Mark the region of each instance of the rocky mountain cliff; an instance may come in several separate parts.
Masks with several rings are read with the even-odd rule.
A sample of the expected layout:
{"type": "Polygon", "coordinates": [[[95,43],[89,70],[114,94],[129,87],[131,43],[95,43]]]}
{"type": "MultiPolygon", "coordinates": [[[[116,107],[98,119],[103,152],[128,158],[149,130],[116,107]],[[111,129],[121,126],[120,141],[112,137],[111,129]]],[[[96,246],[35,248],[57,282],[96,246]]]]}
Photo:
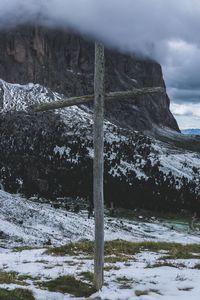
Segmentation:
{"type": "MultiPolygon", "coordinates": [[[[22,193],[29,197],[33,196],[42,197],[56,202],[58,198],[74,198],[78,197],[92,201],[92,173],[93,151],[92,131],[93,125],[92,106],[87,107],[82,105],[45,113],[31,113],[26,110],[29,106],[35,103],[60,99],[64,94],[68,96],[75,95],[88,94],[93,92],[93,72],[94,48],[92,43],[72,33],[33,28],[20,28],[0,34],[0,75],[4,80],[0,79],[0,188],[13,193],[22,193]],[[25,85],[21,83],[32,82],[25,85]]],[[[159,95],[139,97],[115,103],[106,103],[105,136],[105,201],[108,206],[112,201],[117,206],[131,208],[141,207],[146,209],[176,211],[183,209],[200,212],[200,193],[199,186],[200,164],[200,141],[192,137],[188,138],[180,133],[176,122],[169,110],[169,99],[166,95],[159,95]],[[162,142],[145,133],[159,132],[162,142]]],[[[112,50],[106,50],[106,91],[124,90],[136,87],[151,86],[164,86],[161,68],[158,64],[152,61],[138,59],[133,56],[124,55],[112,50]]]]}
{"type": "MultiPolygon", "coordinates": [[[[70,96],[74,95],[93,94],[94,47],[94,43],[71,32],[31,27],[19,27],[5,32],[0,32],[0,78],[12,83],[37,83],[50,88],[54,91],[70,96]]],[[[169,109],[169,99],[166,93],[165,95],[158,95],[139,97],[124,101],[110,102],[106,104],[106,117],[114,123],[122,127],[132,129],[152,131],[158,127],[167,127],[176,131],[179,131],[177,124],[169,109]]],[[[128,90],[137,87],[145,87],[160,86],[165,87],[161,68],[159,64],[153,61],[145,59],[139,59],[134,56],[126,55],[120,53],[114,50],[106,50],[106,91],[128,90]]]]}

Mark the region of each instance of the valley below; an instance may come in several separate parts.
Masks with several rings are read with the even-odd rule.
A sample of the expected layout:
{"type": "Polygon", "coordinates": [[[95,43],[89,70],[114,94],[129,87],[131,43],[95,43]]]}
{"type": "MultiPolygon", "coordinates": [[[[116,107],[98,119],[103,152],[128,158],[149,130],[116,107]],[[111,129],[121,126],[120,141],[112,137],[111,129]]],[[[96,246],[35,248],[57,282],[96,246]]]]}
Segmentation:
{"type": "Polygon", "coordinates": [[[69,210],[62,208],[56,208],[51,205],[32,200],[28,200],[19,195],[12,195],[0,190],[0,226],[1,230],[0,247],[0,296],[7,293],[8,299],[40,300],[95,299],[151,300],[162,299],[170,300],[177,299],[198,299],[199,290],[200,268],[200,222],[196,220],[194,229],[190,227],[191,217],[183,218],[177,216],[177,219],[170,217],[160,218],[137,211],[133,212],[124,210],[116,211],[116,216],[111,217],[108,209],[105,213],[105,284],[101,292],[95,293],[93,286],[93,261],[94,217],[88,218],[88,210],[81,210],[77,213],[73,213],[73,208],[69,210]]]}

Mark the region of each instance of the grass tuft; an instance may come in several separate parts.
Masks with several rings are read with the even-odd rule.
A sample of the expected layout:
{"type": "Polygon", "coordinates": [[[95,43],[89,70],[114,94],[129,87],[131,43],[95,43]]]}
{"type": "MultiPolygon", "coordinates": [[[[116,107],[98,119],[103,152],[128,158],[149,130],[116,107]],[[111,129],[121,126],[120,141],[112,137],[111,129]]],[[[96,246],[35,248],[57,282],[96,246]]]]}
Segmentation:
{"type": "Polygon", "coordinates": [[[26,250],[30,250],[37,249],[30,246],[21,246],[19,247],[15,247],[13,250],[13,252],[21,252],[26,250]]]}
{"type": "MultiPolygon", "coordinates": [[[[38,280],[40,279],[39,275],[38,277],[33,277],[30,275],[19,275],[18,273],[14,272],[10,272],[0,271],[0,284],[15,284],[23,286],[28,286],[28,283],[26,283],[26,280],[30,280],[33,281],[38,280]]],[[[0,299],[1,300],[1,297],[0,299]]]]}
{"type": "Polygon", "coordinates": [[[79,274],[78,274],[81,278],[82,279],[89,282],[89,283],[93,284],[94,280],[94,274],[91,272],[83,272],[79,274]]]}
{"type": "Polygon", "coordinates": [[[178,263],[163,261],[159,261],[161,262],[157,262],[154,264],[149,264],[145,267],[146,269],[151,268],[167,267],[175,268],[179,268],[179,269],[187,267],[184,264],[180,263],[178,265],[178,263]]]}
{"type": "Polygon", "coordinates": [[[35,300],[34,296],[33,296],[32,292],[26,289],[16,289],[11,291],[9,290],[4,289],[0,289],[0,299],[3,300],[35,300]]]}
{"type": "Polygon", "coordinates": [[[24,278],[20,277],[16,272],[8,272],[0,271],[0,284],[14,284],[23,285],[23,286],[27,285],[24,281],[23,283],[24,278]]]}
{"type": "Polygon", "coordinates": [[[45,282],[40,283],[40,287],[42,287],[46,288],[50,291],[55,292],[66,293],[72,295],[76,297],[88,297],[96,291],[93,286],[92,284],[89,284],[76,279],[75,277],[71,276],[61,276],[63,277],[56,278],[56,279],[45,282]]]}
{"type": "Polygon", "coordinates": [[[7,284],[16,283],[17,281],[17,273],[13,272],[0,272],[0,284],[7,284]]]}
{"type": "Polygon", "coordinates": [[[163,295],[162,294],[159,290],[155,289],[151,289],[147,290],[137,290],[135,291],[135,295],[138,297],[145,295],[150,295],[148,294],[152,293],[159,295],[163,295]]]}
{"type": "Polygon", "coordinates": [[[119,284],[120,289],[130,289],[132,288],[133,280],[128,279],[126,276],[122,276],[124,277],[117,277],[116,280],[119,284]]]}
{"type": "MultiPolygon", "coordinates": [[[[139,242],[137,243],[120,240],[115,240],[113,241],[109,241],[105,242],[105,256],[112,257],[116,256],[119,260],[117,261],[125,261],[130,259],[130,257],[127,258],[126,256],[132,256],[143,251],[159,252],[163,250],[167,252],[167,256],[164,256],[164,259],[181,259],[200,258],[200,245],[197,244],[183,245],[175,243],[155,242],[139,242]]],[[[83,242],[81,243],[71,243],[64,246],[59,247],[55,248],[49,248],[45,253],[50,255],[59,256],[63,256],[68,255],[72,256],[85,255],[93,255],[94,251],[94,242],[83,242]]],[[[115,262],[118,260],[109,258],[107,262],[115,262]]]]}
{"type": "Polygon", "coordinates": [[[194,269],[200,270],[200,264],[196,264],[194,267],[194,269]]]}
{"type": "Polygon", "coordinates": [[[144,295],[148,295],[149,294],[149,290],[136,290],[135,293],[136,296],[139,297],[144,295]]]}

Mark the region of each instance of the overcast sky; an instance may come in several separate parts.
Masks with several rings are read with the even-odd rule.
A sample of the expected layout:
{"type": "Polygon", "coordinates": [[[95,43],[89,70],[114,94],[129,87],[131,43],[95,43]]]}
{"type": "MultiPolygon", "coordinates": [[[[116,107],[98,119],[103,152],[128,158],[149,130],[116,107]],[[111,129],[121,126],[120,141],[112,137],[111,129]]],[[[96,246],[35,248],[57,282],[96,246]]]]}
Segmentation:
{"type": "Polygon", "coordinates": [[[106,44],[121,48],[127,51],[136,52],[140,55],[148,55],[160,62],[162,66],[169,94],[171,98],[172,102],[171,108],[177,119],[181,128],[200,128],[200,0],[5,0],[0,0],[0,24],[1,28],[12,24],[23,23],[32,20],[41,24],[54,27],[63,27],[70,26],[82,32],[102,39],[106,44]]]}

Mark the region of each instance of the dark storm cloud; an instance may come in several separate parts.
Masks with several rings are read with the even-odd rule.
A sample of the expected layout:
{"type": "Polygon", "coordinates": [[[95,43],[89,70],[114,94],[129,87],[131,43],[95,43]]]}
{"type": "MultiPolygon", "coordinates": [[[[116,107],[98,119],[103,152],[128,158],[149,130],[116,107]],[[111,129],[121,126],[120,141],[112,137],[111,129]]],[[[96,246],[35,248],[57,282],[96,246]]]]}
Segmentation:
{"type": "Polygon", "coordinates": [[[179,88],[173,88],[169,87],[168,89],[168,93],[170,94],[171,99],[175,99],[176,101],[176,102],[180,103],[184,102],[188,102],[188,101],[195,104],[196,103],[200,103],[200,88],[198,89],[186,89],[181,87],[179,88]]]}
{"type": "Polygon", "coordinates": [[[21,23],[29,21],[35,21],[53,26],[66,26],[70,25],[78,30],[100,37],[105,41],[119,47],[133,51],[133,50],[159,56],[158,50],[163,51],[165,42],[172,39],[182,39],[188,42],[199,44],[200,40],[199,34],[200,18],[200,0],[104,0],[10,0],[4,1],[0,0],[0,20],[1,26],[7,26],[14,23],[21,23]],[[156,47],[159,42],[159,48],[156,47]]]}

